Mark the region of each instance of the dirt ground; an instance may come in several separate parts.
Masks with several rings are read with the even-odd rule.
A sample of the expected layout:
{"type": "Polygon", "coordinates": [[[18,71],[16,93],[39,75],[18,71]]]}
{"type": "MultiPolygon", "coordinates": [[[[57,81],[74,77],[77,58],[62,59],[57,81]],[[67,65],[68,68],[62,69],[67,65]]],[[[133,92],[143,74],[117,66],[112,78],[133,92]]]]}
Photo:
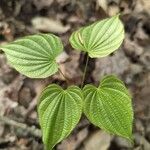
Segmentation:
{"type": "MultiPolygon", "coordinates": [[[[134,111],[135,116],[133,128],[133,133],[135,141],[134,146],[130,145],[127,141],[119,137],[113,136],[93,126],[83,116],[80,122],[71,135],[65,140],[56,146],[56,150],[150,150],[150,1],[148,0],[0,0],[0,45],[5,44],[18,38],[27,35],[35,34],[40,32],[45,33],[49,33],[50,32],[60,36],[64,43],[65,51],[58,59],[61,69],[70,80],[70,84],[80,85],[83,73],[83,69],[85,65],[85,56],[77,51],[73,50],[68,42],[69,37],[73,31],[84,25],[88,25],[92,22],[114,15],[121,11],[121,19],[125,25],[126,35],[124,42],[119,50],[107,57],[99,59],[90,59],[86,79],[86,83],[98,84],[101,77],[107,74],[116,74],[124,81],[132,94],[134,111]]],[[[37,118],[36,105],[38,97],[43,87],[51,83],[56,83],[63,86],[66,86],[66,80],[59,74],[54,75],[46,79],[30,79],[20,74],[8,65],[5,56],[1,50],[0,52],[0,149],[7,150],[43,150],[43,145],[41,139],[41,134],[37,118]]]]}

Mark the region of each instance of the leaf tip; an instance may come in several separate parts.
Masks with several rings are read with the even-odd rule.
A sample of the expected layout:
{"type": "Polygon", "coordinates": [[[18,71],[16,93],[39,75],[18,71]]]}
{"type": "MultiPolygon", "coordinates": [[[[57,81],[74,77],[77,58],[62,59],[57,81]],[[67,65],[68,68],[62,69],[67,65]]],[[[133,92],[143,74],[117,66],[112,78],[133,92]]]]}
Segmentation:
{"type": "Polygon", "coordinates": [[[130,136],[126,138],[132,146],[133,144],[134,146],[134,138],[132,134],[130,136]]]}

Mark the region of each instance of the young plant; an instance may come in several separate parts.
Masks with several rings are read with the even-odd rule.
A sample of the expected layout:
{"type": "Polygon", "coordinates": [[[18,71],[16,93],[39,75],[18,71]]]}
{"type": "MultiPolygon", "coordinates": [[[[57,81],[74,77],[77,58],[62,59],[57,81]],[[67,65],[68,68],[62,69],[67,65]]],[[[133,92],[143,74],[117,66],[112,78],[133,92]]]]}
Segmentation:
{"type": "MultiPolygon", "coordinates": [[[[133,112],[132,108],[131,97],[123,82],[115,76],[109,75],[103,78],[98,88],[91,84],[85,85],[80,88],[76,86],[71,86],[64,90],[63,88],[56,84],[52,84],[45,88],[41,94],[39,103],[38,104],[38,109],[39,121],[43,136],[43,140],[46,150],[51,150],[58,143],[68,136],[80,120],[82,113],[86,115],[90,122],[104,130],[112,134],[124,137],[132,142],[132,132],[133,112]]],[[[9,64],[21,73],[32,78],[45,78],[56,73],[59,67],[56,62],[56,58],[63,50],[63,46],[60,39],[56,36],[52,34],[39,34],[25,37],[8,44],[0,47],[5,53],[9,64]]],[[[105,57],[119,48],[124,38],[124,27],[120,20],[118,15],[94,23],[86,27],[83,27],[73,33],[70,38],[70,42],[73,48],[87,53],[89,57],[94,58],[105,57]]],[[[82,83],[84,84],[84,80],[87,64],[86,66],[82,83]]]]}

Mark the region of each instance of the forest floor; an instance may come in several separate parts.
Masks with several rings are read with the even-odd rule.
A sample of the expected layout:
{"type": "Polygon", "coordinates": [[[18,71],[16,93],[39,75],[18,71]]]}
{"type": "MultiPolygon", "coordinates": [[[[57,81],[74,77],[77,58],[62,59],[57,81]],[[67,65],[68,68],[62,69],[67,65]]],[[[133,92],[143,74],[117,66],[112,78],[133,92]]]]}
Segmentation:
{"type": "MultiPolygon", "coordinates": [[[[123,80],[129,89],[133,99],[134,117],[133,134],[135,139],[134,146],[130,145],[127,141],[119,137],[113,136],[93,126],[83,117],[78,125],[71,135],[65,140],[56,146],[56,150],[150,150],[150,4],[149,0],[66,0],[0,0],[0,45],[5,44],[14,40],[17,38],[41,32],[46,33],[50,32],[60,36],[64,43],[65,51],[59,58],[60,67],[64,74],[69,78],[71,82],[70,84],[80,85],[83,73],[83,69],[85,65],[85,56],[79,52],[72,49],[68,42],[69,37],[73,31],[84,25],[88,25],[92,22],[114,15],[121,11],[121,19],[125,25],[126,35],[124,42],[120,49],[110,56],[99,59],[90,59],[85,82],[97,85],[102,77],[107,74],[115,74],[123,80]]],[[[56,83],[63,86],[66,85],[65,79],[58,73],[50,78],[44,79],[30,79],[20,74],[8,65],[4,53],[0,50],[0,149],[7,150],[43,150],[43,146],[41,138],[41,134],[37,117],[36,106],[37,100],[40,93],[43,88],[50,83],[56,83]]]]}

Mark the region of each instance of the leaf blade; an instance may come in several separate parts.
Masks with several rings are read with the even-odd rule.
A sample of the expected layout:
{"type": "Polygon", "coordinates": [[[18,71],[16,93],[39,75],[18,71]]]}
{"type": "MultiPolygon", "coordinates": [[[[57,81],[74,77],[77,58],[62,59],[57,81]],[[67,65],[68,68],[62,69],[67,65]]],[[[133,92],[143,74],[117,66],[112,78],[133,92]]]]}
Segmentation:
{"type": "Polygon", "coordinates": [[[131,142],[132,138],[132,131],[133,113],[131,101],[131,97],[129,94],[122,81],[118,79],[114,76],[106,76],[102,81],[99,87],[97,88],[94,86],[90,85],[86,85],[83,90],[84,100],[84,112],[88,119],[95,125],[101,128],[110,133],[118,135],[126,138],[130,140],[131,142]]]}
{"type": "Polygon", "coordinates": [[[2,49],[5,53],[8,60],[8,63],[18,71],[23,74],[29,77],[34,78],[45,78],[51,75],[52,75],[58,71],[58,65],[55,60],[58,55],[62,52],[63,48],[63,46],[60,39],[56,36],[51,34],[40,34],[36,35],[33,35],[24,37],[6,45],[2,46],[2,49]]]}
{"type": "Polygon", "coordinates": [[[124,37],[124,28],[122,23],[119,18],[119,15],[117,15],[110,18],[105,19],[101,21],[99,21],[88,26],[78,30],[74,32],[71,36],[69,40],[73,48],[75,48],[75,49],[87,52],[91,58],[105,57],[106,56],[118,49],[123,41],[124,37]],[[79,33],[80,37],[78,35],[79,33]]]}
{"type": "Polygon", "coordinates": [[[43,136],[43,141],[47,150],[48,150],[52,149],[55,145],[68,136],[78,122],[81,116],[82,112],[82,107],[83,99],[81,90],[77,87],[76,86],[72,86],[65,90],[64,90],[59,86],[55,84],[51,84],[53,85],[48,86],[42,93],[38,106],[38,110],[39,120],[42,130],[43,136]]]}

